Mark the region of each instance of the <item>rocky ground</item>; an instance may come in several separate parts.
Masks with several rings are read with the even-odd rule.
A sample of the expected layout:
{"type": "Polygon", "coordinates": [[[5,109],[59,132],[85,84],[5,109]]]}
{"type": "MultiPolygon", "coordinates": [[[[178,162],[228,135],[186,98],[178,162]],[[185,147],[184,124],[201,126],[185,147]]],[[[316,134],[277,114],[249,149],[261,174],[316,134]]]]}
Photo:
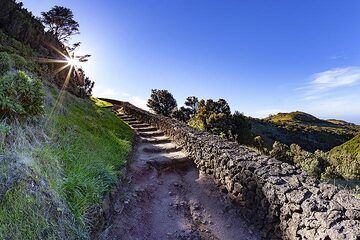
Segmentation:
{"type": "Polygon", "coordinates": [[[235,239],[260,239],[258,232],[240,213],[238,207],[232,204],[224,193],[222,193],[212,180],[199,172],[190,158],[161,132],[154,128],[137,120],[131,116],[125,115],[118,115],[137,131],[138,139],[135,152],[124,183],[115,198],[113,204],[114,211],[106,229],[99,235],[98,239],[154,239],[158,240],[165,239],[224,239],[228,240],[235,239]]]}

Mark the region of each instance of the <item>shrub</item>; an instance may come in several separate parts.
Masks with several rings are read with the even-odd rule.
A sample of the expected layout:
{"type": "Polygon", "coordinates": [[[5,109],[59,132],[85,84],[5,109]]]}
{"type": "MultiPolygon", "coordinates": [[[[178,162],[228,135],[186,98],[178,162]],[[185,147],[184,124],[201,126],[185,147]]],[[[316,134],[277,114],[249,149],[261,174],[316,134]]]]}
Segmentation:
{"type": "Polygon", "coordinates": [[[284,144],[277,141],[275,141],[273,145],[272,149],[270,152],[270,156],[276,158],[281,161],[288,162],[292,162],[292,158],[290,155],[290,150],[288,146],[284,144]]]}
{"type": "Polygon", "coordinates": [[[329,166],[327,167],[326,167],[325,171],[321,174],[321,178],[319,178],[323,181],[327,181],[331,179],[335,179],[340,178],[339,174],[336,171],[335,167],[333,166],[329,166]]]}
{"type": "Polygon", "coordinates": [[[265,146],[265,144],[264,139],[260,136],[255,136],[253,140],[254,147],[260,151],[260,152],[267,153],[268,150],[267,149],[265,146]]]}
{"type": "Polygon", "coordinates": [[[4,75],[7,72],[13,67],[14,67],[14,63],[12,59],[9,55],[8,53],[4,52],[0,52],[0,76],[4,75]]]}
{"type": "Polygon", "coordinates": [[[42,114],[43,110],[43,106],[42,106],[44,94],[42,87],[42,83],[38,79],[33,79],[28,76],[23,71],[19,71],[16,73],[9,73],[0,79],[0,117],[18,117],[20,118],[36,116],[42,114]]]}
{"type": "Polygon", "coordinates": [[[22,70],[26,68],[27,66],[27,62],[24,57],[21,56],[17,54],[11,54],[12,60],[13,58],[14,65],[16,68],[17,69],[22,70]]]}

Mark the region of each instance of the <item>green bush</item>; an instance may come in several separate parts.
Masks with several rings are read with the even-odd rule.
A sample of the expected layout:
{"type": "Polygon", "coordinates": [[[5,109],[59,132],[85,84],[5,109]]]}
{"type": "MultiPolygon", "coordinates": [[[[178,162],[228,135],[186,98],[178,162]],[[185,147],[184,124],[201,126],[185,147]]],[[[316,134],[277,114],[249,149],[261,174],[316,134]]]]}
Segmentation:
{"type": "Polygon", "coordinates": [[[13,67],[14,67],[14,63],[12,59],[9,55],[8,53],[4,52],[0,52],[0,76],[4,75],[7,72],[13,67]]]}
{"type": "Polygon", "coordinates": [[[19,71],[15,73],[9,73],[4,76],[0,79],[0,117],[14,117],[23,118],[35,116],[39,115],[43,113],[43,98],[45,95],[42,88],[42,82],[36,79],[33,79],[28,76],[23,71],[19,71]]]}
{"type": "Polygon", "coordinates": [[[27,68],[27,62],[24,57],[21,56],[17,54],[11,54],[12,60],[13,58],[14,65],[16,69],[22,70],[26,68],[27,68]]]}

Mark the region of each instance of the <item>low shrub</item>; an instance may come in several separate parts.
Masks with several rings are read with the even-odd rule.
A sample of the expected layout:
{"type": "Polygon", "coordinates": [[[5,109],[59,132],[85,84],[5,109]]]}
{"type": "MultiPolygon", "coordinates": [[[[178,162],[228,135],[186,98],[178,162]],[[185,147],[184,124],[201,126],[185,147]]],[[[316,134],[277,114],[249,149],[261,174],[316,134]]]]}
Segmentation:
{"type": "Polygon", "coordinates": [[[7,72],[13,67],[14,67],[14,63],[12,59],[8,53],[4,52],[0,52],[0,76],[4,75],[7,72]]]}
{"type": "Polygon", "coordinates": [[[24,71],[19,71],[15,73],[9,73],[4,76],[0,79],[0,118],[9,117],[24,118],[36,116],[43,114],[43,99],[44,95],[42,84],[40,80],[30,78],[24,71]]]}
{"type": "Polygon", "coordinates": [[[11,58],[13,59],[14,65],[16,69],[22,70],[26,68],[27,68],[27,62],[25,58],[17,54],[11,54],[11,58]]]}

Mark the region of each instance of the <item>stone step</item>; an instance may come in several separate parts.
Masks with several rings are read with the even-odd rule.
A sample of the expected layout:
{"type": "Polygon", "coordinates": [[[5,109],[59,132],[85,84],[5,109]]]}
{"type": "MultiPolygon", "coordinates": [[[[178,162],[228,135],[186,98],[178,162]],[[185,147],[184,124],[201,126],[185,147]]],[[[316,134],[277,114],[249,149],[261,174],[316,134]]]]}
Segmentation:
{"type": "Polygon", "coordinates": [[[116,115],[122,118],[132,118],[132,116],[130,115],[123,114],[120,113],[116,115]]]}
{"type": "Polygon", "coordinates": [[[171,140],[167,138],[158,139],[154,138],[156,139],[144,139],[143,137],[142,142],[147,143],[156,144],[154,145],[158,144],[162,144],[171,143],[171,140]]]}
{"type": "Polygon", "coordinates": [[[140,124],[142,124],[142,122],[138,120],[130,120],[132,121],[127,121],[127,123],[133,127],[133,125],[140,124]]]}
{"type": "Polygon", "coordinates": [[[152,132],[157,131],[157,128],[153,127],[149,127],[143,128],[145,127],[141,128],[136,128],[135,127],[136,131],[141,132],[152,132]]]}
{"type": "Polygon", "coordinates": [[[180,152],[181,150],[182,149],[175,146],[173,147],[164,148],[160,147],[147,147],[143,148],[143,151],[149,153],[169,153],[180,152]]]}
{"type": "Polygon", "coordinates": [[[132,126],[134,129],[141,128],[150,127],[152,126],[146,123],[140,123],[138,124],[132,124],[132,126]]]}
{"type": "Polygon", "coordinates": [[[157,137],[164,136],[164,133],[160,131],[155,131],[153,132],[139,132],[138,135],[140,135],[142,137],[157,137]]]}
{"type": "Polygon", "coordinates": [[[137,119],[132,117],[130,118],[120,118],[123,119],[125,121],[129,122],[133,121],[137,121],[137,119]]]}
{"type": "Polygon", "coordinates": [[[146,163],[147,165],[153,167],[158,170],[163,170],[161,169],[172,167],[177,169],[178,168],[191,166],[194,163],[187,157],[175,158],[161,157],[157,157],[147,160],[146,163]]]}

